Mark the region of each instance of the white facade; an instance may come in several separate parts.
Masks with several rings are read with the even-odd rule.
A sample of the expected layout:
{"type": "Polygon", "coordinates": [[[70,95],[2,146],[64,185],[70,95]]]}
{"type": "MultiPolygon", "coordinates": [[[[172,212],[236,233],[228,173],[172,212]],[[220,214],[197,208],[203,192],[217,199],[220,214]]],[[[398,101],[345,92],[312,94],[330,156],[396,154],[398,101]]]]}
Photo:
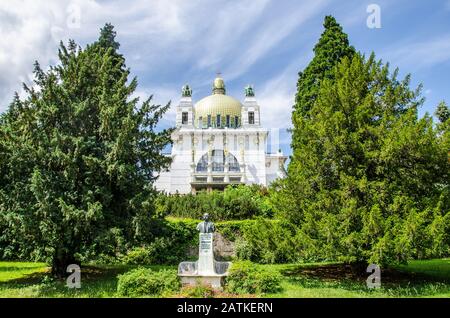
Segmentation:
{"type": "Polygon", "coordinates": [[[185,194],[201,190],[222,189],[230,184],[258,184],[266,186],[276,179],[285,177],[284,164],[287,158],[280,152],[273,154],[266,153],[269,131],[261,126],[260,115],[260,108],[256,101],[251,87],[246,87],[246,96],[243,103],[225,95],[225,86],[221,78],[216,78],[213,87],[213,95],[204,98],[194,106],[191,97],[191,92],[188,86],[183,87],[183,95],[177,108],[176,121],[176,129],[172,135],[173,144],[171,153],[172,163],[168,171],[161,172],[155,184],[156,188],[165,192],[185,194]]]}

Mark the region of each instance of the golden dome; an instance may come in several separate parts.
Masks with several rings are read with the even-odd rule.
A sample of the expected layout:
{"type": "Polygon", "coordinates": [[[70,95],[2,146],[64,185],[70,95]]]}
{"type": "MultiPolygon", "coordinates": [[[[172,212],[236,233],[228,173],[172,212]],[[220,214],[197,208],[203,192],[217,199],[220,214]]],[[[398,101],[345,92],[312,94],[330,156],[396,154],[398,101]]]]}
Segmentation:
{"type": "Polygon", "coordinates": [[[234,98],[226,95],[220,94],[213,94],[202,99],[195,104],[195,117],[198,118],[201,116],[205,119],[210,114],[214,119],[217,115],[221,115],[223,117],[227,115],[240,117],[241,113],[241,103],[234,98]]]}
{"type": "Polygon", "coordinates": [[[235,98],[225,95],[225,85],[223,79],[218,77],[214,80],[213,87],[213,94],[202,99],[195,104],[194,109],[196,121],[196,125],[198,128],[200,119],[201,118],[203,128],[207,126],[208,115],[211,115],[211,125],[215,128],[217,120],[217,115],[220,115],[222,123],[221,126],[223,127],[228,114],[230,117],[230,121],[234,123],[235,117],[237,116],[240,123],[242,103],[235,98]]]}

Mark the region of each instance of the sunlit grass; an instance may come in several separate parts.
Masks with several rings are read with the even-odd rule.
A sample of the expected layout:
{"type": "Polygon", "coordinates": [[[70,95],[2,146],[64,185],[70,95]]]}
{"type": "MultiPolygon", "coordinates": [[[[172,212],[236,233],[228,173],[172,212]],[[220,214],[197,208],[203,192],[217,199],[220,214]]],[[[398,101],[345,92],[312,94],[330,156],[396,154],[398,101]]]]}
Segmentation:
{"type": "Polygon", "coordinates": [[[4,282],[16,279],[25,277],[32,274],[39,273],[46,273],[49,269],[45,263],[21,262],[0,262],[0,282],[4,282]]]}
{"type": "MultiPolygon", "coordinates": [[[[393,273],[402,279],[389,281],[389,277],[384,277],[382,272],[382,288],[374,290],[367,288],[363,272],[361,277],[341,277],[340,269],[344,268],[344,264],[327,263],[286,264],[274,265],[255,265],[279,271],[283,275],[281,291],[275,294],[261,295],[256,296],[271,297],[304,298],[309,297],[441,297],[450,297],[450,259],[411,261],[408,265],[396,266],[393,273]]],[[[117,297],[117,275],[128,271],[136,267],[128,265],[112,265],[82,266],[81,289],[67,289],[65,280],[52,278],[47,265],[43,263],[19,262],[0,262],[0,297],[117,297]]],[[[157,270],[168,268],[173,269],[177,266],[145,266],[157,270]]]]}
{"type": "Polygon", "coordinates": [[[435,278],[439,278],[450,281],[450,258],[445,258],[443,259],[421,260],[414,260],[410,261],[407,265],[401,265],[394,267],[402,271],[418,274],[424,274],[435,278]]]}

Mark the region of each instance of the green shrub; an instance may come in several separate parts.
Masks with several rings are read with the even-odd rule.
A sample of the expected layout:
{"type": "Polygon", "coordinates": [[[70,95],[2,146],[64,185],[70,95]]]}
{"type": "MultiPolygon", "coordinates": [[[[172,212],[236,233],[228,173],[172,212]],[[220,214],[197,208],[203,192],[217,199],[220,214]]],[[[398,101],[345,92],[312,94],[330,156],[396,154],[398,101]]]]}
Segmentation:
{"type": "Polygon", "coordinates": [[[150,254],[148,247],[135,247],[127,252],[127,254],[122,258],[122,262],[123,264],[134,265],[150,265],[152,264],[150,254]]]}
{"type": "Polygon", "coordinates": [[[209,213],[211,217],[214,221],[227,220],[239,220],[251,218],[257,216],[268,217],[272,217],[273,213],[267,190],[259,185],[239,185],[237,186],[229,186],[223,191],[210,191],[212,192],[201,191],[194,195],[190,194],[182,195],[172,195],[160,194],[156,201],[156,206],[157,214],[161,216],[172,216],[177,217],[199,219],[203,213],[209,213]]]}
{"type": "Polygon", "coordinates": [[[229,270],[229,274],[226,279],[226,288],[228,292],[240,294],[250,294],[273,293],[279,291],[281,288],[280,281],[281,283],[281,274],[277,271],[261,267],[249,261],[242,261],[238,262],[234,262],[229,270]]]}
{"type": "Polygon", "coordinates": [[[118,276],[118,280],[117,291],[119,295],[128,297],[153,296],[160,296],[166,293],[174,292],[180,290],[180,284],[176,270],[165,270],[155,271],[145,268],[138,268],[118,276]]]}
{"type": "Polygon", "coordinates": [[[238,238],[243,236],[245,232],[246,232],[255,224],[256,220],[252,219],[248,220],[240,220],[224,221],[215,223],[216,227],[216,231],[222,234],[226,238],[231,241],[236,241],[238,238]]]}
{"type": "Polygon", "coordinates": [[[174,220],[168,221],[164,220],[160,220],[152,226],[158,230],[153,231],[155,237],[147,239],[151,242],[131,249],[121,259],[122,263],[138,265],[150,265],[177,264],[182,261],[187,260],[188,249],[198,244],[198,232],[196,228],[198,221],[192,220],[174,220]]]}
{"type": "Polygon", "coordinates": [[[192,286],[186,286],[181,289],[180,295],[185,298],[213,298],[215,294],[214,290],[211,286],[198,284],[200,285],[192,286]]]}
{"type": "Polygon", "coordinates": [[[260,218],[246,226],[241,238],[236,243],[236,254],[239,259],[244,260],[249,260],[255,262],[267,264],[297,262],[300,258],[300,252],[299,245],[296,238],[298,230],[295,226],[285,221],[277,220],[268,220],[260,218]]]}

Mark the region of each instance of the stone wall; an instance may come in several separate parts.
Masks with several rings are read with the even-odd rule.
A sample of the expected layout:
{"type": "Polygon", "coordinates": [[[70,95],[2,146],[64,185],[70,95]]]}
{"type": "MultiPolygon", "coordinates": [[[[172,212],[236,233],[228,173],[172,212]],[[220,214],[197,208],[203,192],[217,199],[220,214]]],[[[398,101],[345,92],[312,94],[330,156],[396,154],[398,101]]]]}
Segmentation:
{"type": "MultiPolygon", "coordinates": [[[[225,238],[221,233],[215,232],[214,235],[214,239],[213,244],[215,260],[220,261],[229,260],[233,257],[235,257],[235,243],[225,238]]],[[[192,246],[188,251],[188,256],[194,258],[198,257],[198,246],[192,246]]]]}

